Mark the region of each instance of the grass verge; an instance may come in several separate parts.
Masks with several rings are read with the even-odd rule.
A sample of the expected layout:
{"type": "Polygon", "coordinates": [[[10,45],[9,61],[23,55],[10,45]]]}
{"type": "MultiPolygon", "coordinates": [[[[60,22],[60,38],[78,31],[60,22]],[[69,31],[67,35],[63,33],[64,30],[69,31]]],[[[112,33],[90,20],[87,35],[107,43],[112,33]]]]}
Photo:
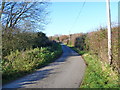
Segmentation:
{"type": "Polygon", "coordinates": [[[87,66],[84,78],[82,83],[81,84],[80,88],[119,88],[119,79],[117,71],[113,71],[111,66],[108,64],[101,61],[100,62],[100,58],[99,60],[98,57],[90,53],[85,51],[80,51],[78,48],[72,47],[71,48],[80,54],[84,59],[87,65],[87,66]]]}
{"type": "Polygon", "coordinates": [[[87,63],[87,67],[84,79],[82,83],[80,88],[118,88],[119,86],[118,73],[112,70],[112,69],[109,64],[101,62],[97,57],[98,56],[92,55],[89,53],[87,53],[83,55],[83,57],[86,63],[87,63]]]}

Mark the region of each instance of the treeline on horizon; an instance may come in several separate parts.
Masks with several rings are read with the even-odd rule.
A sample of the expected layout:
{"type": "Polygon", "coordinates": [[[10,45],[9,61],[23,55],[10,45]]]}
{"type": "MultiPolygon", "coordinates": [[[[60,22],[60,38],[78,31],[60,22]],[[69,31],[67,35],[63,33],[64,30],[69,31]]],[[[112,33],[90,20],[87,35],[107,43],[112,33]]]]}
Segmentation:
{"type": "MultiPolygon", "coordinates": [[[[88,51],[92,54],[94,54],[100,58],[100,60],[106,63],[110,63],[108,61],[108,46],[107,42],[108,44],[107,33],[107,29],[102,27],[96,31],[91,32],[87,33],[79,33],[67,35],[57,35],[48,37],[52,40],[55,40],[59,42],[63,42],[63,43],[77,48],[82,51],[88,51]]],[[[113,67],[113,70],[115,70],[119,71],[119,59],[118,54],[119,44],[118,37],[119,39],[118,33],[119,35],[118,28],[120,27],[114,26],[116,27],[112,27],[112,62],[111,66],[113,67]]]]}

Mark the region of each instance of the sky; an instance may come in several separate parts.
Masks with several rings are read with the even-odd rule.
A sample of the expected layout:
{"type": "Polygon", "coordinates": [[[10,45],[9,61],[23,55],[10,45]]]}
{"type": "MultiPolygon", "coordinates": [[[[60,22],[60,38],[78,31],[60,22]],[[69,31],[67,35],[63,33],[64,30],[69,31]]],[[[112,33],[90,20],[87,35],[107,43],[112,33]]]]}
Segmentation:
{"type": "MultiPolygon", "coordinates": [[[[52,2],[52,3],[49,7],[50,12],[49,19],[50,17],[50,22],[46,27],[46,29],[42,32],[46,33],[47,36],[60,35],[64,35],[76,33],[85,33],[97,30],[100,26],[105,27],[107,26],[107,19],[106,6],[106,2],[87,2],[84,4],[84,2],[52,2]],[[84,7],[82,9],[83,3],[84,5],[84,7]]],[[[118,21],[118,2],[112,2],[110,3],[111,15],[111,22],[113,23],[117,23],[118,21]]]]}

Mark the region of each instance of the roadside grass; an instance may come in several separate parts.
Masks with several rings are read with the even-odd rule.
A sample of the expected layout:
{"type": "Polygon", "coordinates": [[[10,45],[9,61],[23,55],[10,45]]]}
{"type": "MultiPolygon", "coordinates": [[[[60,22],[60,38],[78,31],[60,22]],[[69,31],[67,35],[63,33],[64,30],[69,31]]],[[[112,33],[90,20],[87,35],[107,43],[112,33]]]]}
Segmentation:
{"type": "Polygon", "coordinates": [[[118,74],[117,72],[113,71],[109,64],[105,63],[104,63],[97,58],[97,56],[93,55],[89,54],[91,53],[87,53],[83,55],[83,57],[86,63],[87,63],[87,67],[84,79],[80,87],[81,88],[117,88],[119,87],[119,83],[118,74]]]}
{"type": "Polygon", "coordinates": [[[85,74],[83,81],[80,86],[80,88],[119,88],[119,83],[120,85],[119,80],[118,73],[117,71],[113,71],[112,68],[111,66],[110,68],[110,65],[104,62],[100,61],[96,55],[92,54],[89,52],[84,51],[80,51],[78,48],[72,47],[71,47],[74,51],[78,52],[83,57],[85,61],[87,66],[85,74]]]}
{"type": "Polygon", "coordinates": [[[80,54],[78,55],[82,55],[88,52],[86,51],[80,51],[79,49],[72,46],[70,48],[77,52],[78,53],[80,54]]]}
{"type": "Polygon", "coordinates": [[[20,51],[20,53],[17,49],[16,52],[11,52],[11,54],[5,57],[2,61],[2,80],[3,84],[4,84],[16,79],[28,74],[31,73],[37,69],[49,64],[50,63],[52,62],[62,54],[62,50],[61,45],[60,45],[56,43],[57,44],[53,44],[52,46],[47,47],[31,49],[32,50],[20,51]]]}

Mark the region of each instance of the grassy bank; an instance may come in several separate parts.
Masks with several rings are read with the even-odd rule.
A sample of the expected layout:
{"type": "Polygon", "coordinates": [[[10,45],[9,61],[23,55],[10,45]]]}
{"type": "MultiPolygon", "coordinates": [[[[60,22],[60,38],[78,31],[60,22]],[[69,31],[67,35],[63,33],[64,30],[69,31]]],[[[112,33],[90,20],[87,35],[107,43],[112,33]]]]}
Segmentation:
{"type": "Polygon", "coordinates": [[[86,63],[87,63],[87,67],[84,79],[82,83],[81,88],[117,88],[119,87],[118,80],[119,82],[118,77],[118,73],[112,70],[112,69],[109,64],[101,62],[95,55],[91,55],[90,53],[87,53],[83,55],[83,57],[86,63]]]}
{"type": "Polygon", "coordinates": [[[2,61],[2,72],[3,70],[2,74],[3,84],[4,84],[12,80],[14,80],[18,78],[19,77],[23,76],[36,70],[37,69],[46,65],[53,61],[61,55],[62,51],[61,45],[57,44],[59,43],[55,43],[51,45],[52,46],[47,47],[31,49],[32,50],[20,51],[16,50],[16,52],[11,52],[11,54],[5,57],[4,58],[2,61]]]}
{"type": "Polygon", "coordinates": [[[81,88],[118,88],[119,86],[119,82],[118,75],[117,71],[113,71],[109,64],[105,63],[104,63],[98,59],[99,58],[95,55],[85,51],[80,51],[78,48],[72,47],[71,48],[80,54],[84,59],[87,65],[87,66],[84,78],[82,83],[80,87],[81,88]]]}

